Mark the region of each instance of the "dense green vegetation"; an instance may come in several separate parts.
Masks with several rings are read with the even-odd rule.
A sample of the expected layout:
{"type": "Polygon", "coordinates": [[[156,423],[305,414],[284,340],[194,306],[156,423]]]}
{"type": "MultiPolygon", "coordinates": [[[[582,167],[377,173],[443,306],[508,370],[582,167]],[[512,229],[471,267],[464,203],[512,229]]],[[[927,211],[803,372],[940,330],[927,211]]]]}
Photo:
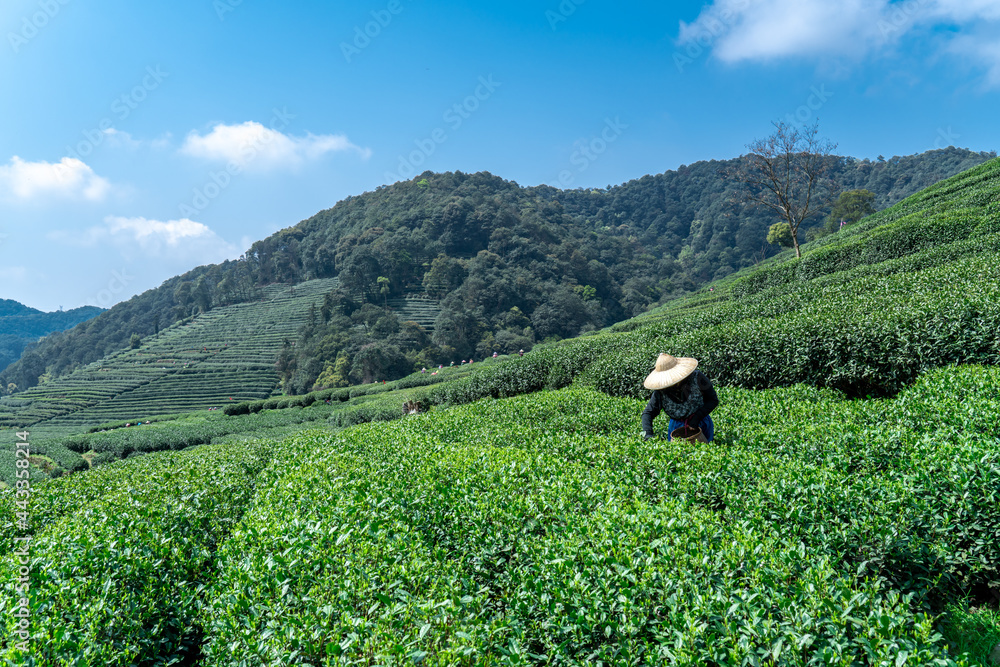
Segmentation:
{"type": "MultiPolygon", "coordinates": [[[[527,188],[488,174],[430,173],[342,201],[332,208],[254,244],[241,260],[195,269],[125,303],[66,334],[49,337],[29,364],[16,364],[0,375],[0,384],[15,383],[23,391],[46,372],[56,377],[128,347],[134,336],[147,339],[182,319],[232,304],[255,301],[269,285],[339,277],[341,289],[301,332],[297,344],[283,355],[280,369],[286,392],[303,393],[315,387],[398,378],[420,367],[530,348],[533,344],[603,327],[752,265],[779,250],[765,243],[768,227],[777,220],[765,212],[732,206],[735,184],[722,176],[733,161],[701,162],[605,189],[561,191],[547,186],[527,188]]],[[[843,190],[868,189],[880,209],[937,181],[989,159],[992,155],[951,148],[887,161],[832,157],[829,171],[843,190]]],[[[801,230],[821,229],[825,210],[801,230]]]]}
{"type": "MultiPolygon", "coordinates": [[[[91,306],[82,307],[68,311],[62,311],[47,313],[31,308],[12,300],[0,299],[0,370],[20,359],[25,349],[43,337],[55,332],[67,330],[100,314],[103,309],[91,306]]],[[[45,365],[40,358],[29,358],[22,367],[30,382],[44,372],[45,365]]],[[[16,383],[23,378],[12,375],[7,381],[16,383]]]]}
{"type": "Polygon", "coordinates": [[[362,425],[333,435],[313,431],[273,444],[217,446],[149,455],[42,485],[35,499],[33,587],[39,664],[65,664],[82,656],[109,666],[183,659],[199,649],[206,665],[409,663],[418,658],[425,664],[759,664],[976,664],[946,637],[952,615],[992,633],[991,617],[969,613],[965,604],[988,605],[1000,563],[1000,442],[997,368],[968,367],[934,372],[892,400],[845,401],[838,393],[801,386],[767,391],[724,389],[717,419],[725,434],[713,445],[641,440],[635,418],[643,403],[577,388],[493,401],[385,424],[362,425]],[[125,624],[111,620],[127,606],[135,611],[125,624]]]}
{"type": "MultiPolygon", "coordinates": [[[[43,524],[32,522],[32,575],[30,593],[33,626],[37,634],[29,655],[37,665],[72,664],[105,665],[156,664],[164,655],[180,659],[197,653],[201,640],[194,622],[203,601],[202,589],[212,579],[214,552],[241,517],[255,493],[255,478],[269,459],[269,443],[241,443],[204,450],[165,453],[130,461],[127,467],[106,468],[102,477],[111,483],[96,490],[89,474],[55,480],[32,498],[32,512],[49,520],[43,524]]],[[[23,664],[11,642],[13,586],[18,576],[16,560],[9,557],[2,563],[5,636],[2,649],[6,663],[23,664]]],[[[5,524],[4,547],[11,543],[11,524],[5,524]]]]}

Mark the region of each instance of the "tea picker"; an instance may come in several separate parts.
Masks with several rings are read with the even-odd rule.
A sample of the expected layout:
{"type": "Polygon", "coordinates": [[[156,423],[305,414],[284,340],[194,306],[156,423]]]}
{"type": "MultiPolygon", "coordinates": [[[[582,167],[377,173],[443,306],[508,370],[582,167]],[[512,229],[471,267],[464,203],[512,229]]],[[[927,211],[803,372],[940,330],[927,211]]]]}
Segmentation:
{"type": "Polygon", "coordinates": [[[675,437],[692,441],[709,442],[714,439],[714,426],[710,414],[719,404],[719,398],[710,380],[702,372],[697,370],[698,360],[691,358],[679,358],[661,353],[657,358],[654,369],[644,381],[644,388],[654,390],[642,415],[642,424],[644,439],[654,438],[652,422],[663,411],[670,417],[668,431],[668,441],[675,437]]]}

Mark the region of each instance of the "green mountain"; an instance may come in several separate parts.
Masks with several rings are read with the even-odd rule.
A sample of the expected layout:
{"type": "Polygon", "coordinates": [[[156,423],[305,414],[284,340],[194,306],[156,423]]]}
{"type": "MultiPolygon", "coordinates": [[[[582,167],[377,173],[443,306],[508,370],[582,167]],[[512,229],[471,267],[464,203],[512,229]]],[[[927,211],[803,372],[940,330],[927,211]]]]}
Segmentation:
{"type": "MultiPolygon", "coordinates": [[[[281,352],[277,367],[284,391],[298,393],[319,386],[340,386],[401,377],[414,369],[531,348],[536,343],[570,337],[611,324],[761,261],[777,252],[765,243],[767,229],[775,220],[766,212],[732,206],[736,186],[721,175],[732,163],[708,161],[601,190],[562,191],[546,186],[526,188],[489,174],[431,173],[345,200],[307,220],[254,244],[241,260],[195,269],[123,304],[68,333],[46,339],[31,358],[4,371],[0,379],[24,389],[33,386],[43,371],[57,377],[129,346],[133,335],[146,339],[182,320],[235,304],[254,302],[267,286],[336,278],[339,282],[307,318],[304,326],[281,352]]],[[[920,155],[875,162],[833,156],[830,171],[845,189],[867,188],[883,206],[968,166],[987,160],[991,155],[948,148],[920,155]]],[[[822,225],[822,214],[811,225],[822,225]]]]}
{"type": "Polygon", "coordinates": [[[18,360],[26,348],[40,339],[50,334],[70,329],[99,315],[104,310],[96,307],[83,307],[72,310],[47,313],[31,308],[13,300],[3,299],[0,303],[0,368],[4,368],[18,360]]]}
{"type": "MultiPolygon", "coordinates": [[[[43,664],[240,664],[410,664],[902,664],[970,666],[985,664],[1000,639],[1000,366],[1000,160],[993,160],[922,191],[832,236],[805,245],[801,260],[786,252],[605,330],[536,346],[529,353],[383,383],[243,403],[226,411],[175,416],[137,427],[108,423],[88,434],[45,441],[46,422],[32,426],[31,511],[25,513],[12,489],[0,494],[0,578],[16,579],[22,565],[14,537],[31,536],[32,591],[48,604],[32,610],[33,646],[44,646],[43,664]],[[696,357],[721,394],[714,443],[641,439],[639,416],[648,395],[640,386],[660,351],[696,357]],[[42,454],[71,470],[80,452],[115,463],[47,482],[42,454]]],[[[14,641],[18,618],[5,615],[0,656],[15,665],[27,658],[14,641]]],[[[1,470],[14,470],[16,433],[4,428],[1,470]]],[[[160,334],[187,335],[206,314],[160,334]]]]}

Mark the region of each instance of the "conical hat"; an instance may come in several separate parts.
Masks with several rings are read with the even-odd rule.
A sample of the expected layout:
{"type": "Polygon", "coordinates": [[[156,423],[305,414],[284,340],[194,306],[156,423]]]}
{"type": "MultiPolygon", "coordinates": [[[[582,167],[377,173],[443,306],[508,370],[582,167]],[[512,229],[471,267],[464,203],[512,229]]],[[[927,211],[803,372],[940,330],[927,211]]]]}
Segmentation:
{"type": "Polygon", "coordinates": [[[689,376],[698,367],[698,361],[693,358],[678,358],[661,352],[656,361],[654,370],[647,377],[644,382],[644,387],[653,390],[663,389],[675,385],[689,376]]]}

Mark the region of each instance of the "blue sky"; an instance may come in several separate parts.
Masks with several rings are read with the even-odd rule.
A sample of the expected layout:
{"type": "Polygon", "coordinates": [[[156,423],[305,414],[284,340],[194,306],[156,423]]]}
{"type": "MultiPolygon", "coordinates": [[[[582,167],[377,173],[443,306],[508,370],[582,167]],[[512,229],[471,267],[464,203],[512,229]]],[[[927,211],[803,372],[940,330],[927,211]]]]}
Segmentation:
{"type": "Polygon", "coordinates": [[[354,195],[423,171],[488,171],[524,185],[604,187],[700,160],[736,157],[775,120],[820,121],[821,134],[839,144],[839,153],[863,157],[903,155],[951,145],[986,151],[1000,148],[1000,4],[994,0],[723,0],[667,3],[572,0],[484,2],[377,0],[343,3],[246,0],[5,0],[0,18],[0,295],[47,311],[90,304],[108,307],[194,266],[238,257],[250,243],[354,195]]]}

